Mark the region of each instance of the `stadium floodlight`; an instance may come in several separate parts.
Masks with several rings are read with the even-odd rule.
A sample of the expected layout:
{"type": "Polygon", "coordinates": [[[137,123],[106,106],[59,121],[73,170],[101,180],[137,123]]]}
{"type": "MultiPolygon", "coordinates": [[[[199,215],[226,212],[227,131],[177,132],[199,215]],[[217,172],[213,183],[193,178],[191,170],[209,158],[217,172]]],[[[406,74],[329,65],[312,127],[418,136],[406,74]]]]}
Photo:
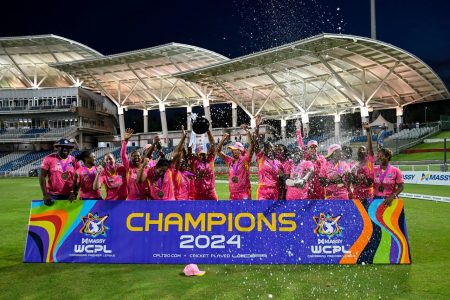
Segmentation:
{"type": "Polygon", "coordinates": [[[371,0],[370,6],[371,10],[371,37],[372,39],[376,39],[376,7],[375,0],[371,0]]]}

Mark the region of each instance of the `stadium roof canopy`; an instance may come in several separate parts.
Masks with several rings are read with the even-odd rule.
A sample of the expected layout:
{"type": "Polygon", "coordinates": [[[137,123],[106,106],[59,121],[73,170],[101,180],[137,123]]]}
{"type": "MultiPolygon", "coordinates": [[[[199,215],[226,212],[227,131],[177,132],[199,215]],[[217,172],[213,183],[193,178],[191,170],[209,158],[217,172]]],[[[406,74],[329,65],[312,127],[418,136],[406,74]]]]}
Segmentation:
{"type": "Polygon", "coordinates": [[[50,63],[65,62],[104,56],[102,54],[80,43],[61,37],[54,35],[38,35],[34,36],[6,37],[0,38],[0,88],[8,89],[27,88],[54,87],[61,87],[72,86],[77,83],[75,79],[68,75],[48,66],[50,63]]]}
{"type": "MultiPolygon", "coordinates": [[[[113,100],[120,106],[141,109],[156,109],[162,104],[172,107],[178,107],[189,106],[207,96],[206,91],[202,90],[198,85],[173,77],[173,74],[200,68],[228,60],[228,58],[214,52],[193,46],[175,43],[171,43],[160,46],[102,57],[92,58],[74,62],[52,64],[51,66],[67,73],[80,80],[84,86],[101,92],[113,100]]],[[[222,101],[229,102],[228,98],[222,101]]]]}
{"type": "Polygon", "coordinates": [[[230,60],[211,66],[176,74],[175,77],[196,83],[210,91],[212,96],[236,102],[240,106],[251,116],[260,115],[275,119],[289,119],[305,113],[313,115],[341,114],[365,107],[364,110],[393,108],[419,102],[449,99],[449,93],[442,81],[426,64],[413,55],[397,47],[375,40],[356,36],[335,34],[323,34],[267,50],[230,60]]]}

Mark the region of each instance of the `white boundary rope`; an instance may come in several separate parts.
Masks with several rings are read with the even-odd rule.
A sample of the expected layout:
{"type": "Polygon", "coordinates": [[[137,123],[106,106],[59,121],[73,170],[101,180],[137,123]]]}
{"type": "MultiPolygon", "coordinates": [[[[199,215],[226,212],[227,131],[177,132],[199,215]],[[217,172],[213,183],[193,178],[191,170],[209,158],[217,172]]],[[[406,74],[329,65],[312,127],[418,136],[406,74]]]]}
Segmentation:
{"type": "Polygon", "coordinates": [[[400,197],[417,199],[433,201],[441,202],[445,202],[450,203],[450,197],[436,196],[431,195],[427,195],[408,193],[400,193],[399,195],[400,197]]]}

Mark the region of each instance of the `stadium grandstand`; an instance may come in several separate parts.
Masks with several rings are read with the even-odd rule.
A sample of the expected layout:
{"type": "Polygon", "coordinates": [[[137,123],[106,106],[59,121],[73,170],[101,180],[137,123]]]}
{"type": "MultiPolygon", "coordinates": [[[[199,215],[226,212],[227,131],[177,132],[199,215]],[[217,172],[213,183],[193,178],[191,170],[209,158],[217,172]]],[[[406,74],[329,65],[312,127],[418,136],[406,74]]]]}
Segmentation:
{"type": "Polygon", "coordinates": [[[300,119],[305,132],[309,131],[310,116],[334,116],[334,130],[308,139],[318,139],[322,152],[332,143],[348,144],[356,147],[365,141],[363,137],[341,129],[341,116],[359,113],[362,122],[368,122],[373,111],[396,110],[397,121],[389,131],[386,143],[395,143],[398,149],[439,131],[439,125],[400,131],[404,108],[411,104],[449,99],[449,92],[437,74],[419,58],[397,47],[373,39],[349,35],[323,34],[245,56],[230,59],[212,51],[189,45],[174,43],[123,53],[105,56],[82,44],[54,35],[0,38],[0,174],[23,175],[38,167],[41,159],[51,151],[54,141],[61,137],[74,138],[78,141],[78,149],[93,148],[99,160],[104,153],[112,152],[118,157],[119,146],[125,130],[124,110],[133,109],[143,110],[144,130],[129,141],[129,150],[144,146],[156,133],[162,137],[168,157],[179,140],[181,131],[168,131],[166,109],[186,107],[188,131],[192,129],[191,115],[193,107],[203,106],[205,117],[211,120],[210,106],[231,103],[232,128],[211,128],[216,141],[226,132],[245,143],[245,137],[241,137],[238,125],[238,107],[247,114],[253,127],[257,115],[280,122],[281,134],[275,136],[273,127],[266,125],[261,132],[292,148],[296,142],[286,129],[288,120],[300,119]],[[159,110],[162,132],[148,132],[148,110],[159,110]]]}

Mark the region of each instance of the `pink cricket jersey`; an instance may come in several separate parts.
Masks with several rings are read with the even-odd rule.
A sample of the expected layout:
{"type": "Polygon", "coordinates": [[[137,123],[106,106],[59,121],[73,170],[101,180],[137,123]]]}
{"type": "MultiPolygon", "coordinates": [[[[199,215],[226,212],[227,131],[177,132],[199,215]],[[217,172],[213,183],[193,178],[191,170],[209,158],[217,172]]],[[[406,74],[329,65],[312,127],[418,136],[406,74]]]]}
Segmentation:
{"type": "Polygon", "coordinates": [[[190,195],[191,193],[192,182],[195,175],[187,170],[183,171],[174,169],[173,172],[173,179],[174,189],[175,199],[178,200],[192,200],[190,195]]]}
{"type": "Polygon", "coordinates": [[[101,172],[99,179],[99,185],[105,185],[107,194],[105,200],[126,200],[128,194],[126,180],[126,170],[124,166],[120,164],[117,164],[109,171],[105,169],[101,172]]]}
{"type": "MultiPolygon", "coordinates": [[[[312,183],[312,176],[308,182],[307,182],[303,188],[300,188],[288,186],[287,185],[286,200],[302,200],[308,198],[309,189],[312,183]]],[[[290,179],[295,179],[297,173],[300,177],[304,177],[309,170],[314,171],[314,164],[310,161],[302,160],[299,164],[291,167],[290,170],[290,179]]]]}
{"type": "Polygon", "coordinates": [[[275,160],[268,159],[262,151],[261,151],[256,155],[256,159],[258,168],[258,177],[257,200],[277,200],[279,193],[279,187],[278,176],[279,170],[283,171],[282,164],[278,160],[274,159],[275,160]]]}
{"type": "Polygon", "coordinates": [[[309,199],[325,199],[325,188],[321,185],[320,181],[320,177],[326,177],[326,170],[327,162],[323,155],[317,154],[317,159],[314,161],[310,161],[313,163],[314,167],[314,172],[311,183],[308,196],[309,199]]]}
{"type": "Polygon", "coordinates": [[[293,165],[293,161],[290,159],[288,159],[283,162],[281,162],[282,167],[284,175],[290,175],[290,170],[292,169],[293,165]]]}
{"type": "Polygon", "coordinates": [[[381,180],[385,171],[382,170],[380,165],[374,166],[374,193],[376,197],[386,197],[392,195],[395,190],[397,184],[404,184],[403,176],[402,172],[398,168],[391,166],[384,177],[383,181],[381,184],[381,180]],[[383,187],[383,191],[380,191],[379,188],[382,184],[383,187]]]}
{"type": "Polygon", "coordinates": [[[156,178],[156,166],[151,167],[146,171],[147,179],[150,189],[150,195],[151,199],[156,200],[175,200],[174,188],[173,181],[173,170],[170,166],[165,173],[160,177],[156,178]]]}
{"type": "MultiPolygon", "coordinates": [[[[129,161],[127,153],[126,154],[127,142],[123,140],[120,153],[121,159],[126,171],[126,182],[128,191],[127,200],[144,200],[148,198],[149,192],[148,184],[144,181],[143,183],[137,184],[137,177],[139,169],[133,166],[129,161]]],[[[144,168],[144,174],[146,171],[144,168]]]]}
{"type": "Polygon", "coordinates": [[[79,199],[97,199],[101,198],[101,189],[95,190],[93,189],[93,185],[95,178],[97,169],[96,166],[89,168],[84,166],[79,168],[78,168],[76,172],[78,176],[77,184],[79,185],[79,199]]]}
{"type": "Polygon", "coordinates": [[[215,154],[208,154],[205,162],[194,156],[192,160],[193,167],[193,171],[196,176],[194,180],[195,186],[195,200],[218,200],[215,188],[215,179],[214,166],[215,154]]]}
{"type": "MultiPolygon", "coordinates": [[[[344,183],[338,184],[330,184],[325,188],[326,194],[326,199],[335,199],[344,200],[349,198],[348,193],[347,185],[344,181],[344,183]]],[[[344,174],[350,170],[346,162],[340,161],[336,164],[332,161],[328,161],[326,167],[326,173],[328,180],[338,175],[344,175],[343,180],[345,181],[345,176],[344,174]]]]}
{"type": "Polygon", "coordinates": [[[247,200],[251,199],[250,169],[250,161],[251,159],[248,152],[247,152],[238,159],[235,159],[230,156],[225,156],[224,161],[228,167],[229,183],[230,196],[230,200],[247,200]],[[237,183],[235,179],[233,182],[233,178],[237,178],[237,183]]]}
{"type": "Polygon", "coordinates": [[[79,166],[74,157],[70,155],[64,160],[60,158],[57,153],[53,153],[45,157],[41,165],[41,169],[48,171],[48,179],[46,187],[47,193],[51,195],[70,195],[73,189],[73,180],[76,170],[79,166]],[[63,176],[63,173],[68,174],[63,176]]]}
{"type": "MultiPolygon", "coordinates": [[[[357,177],[362,176],[373,181],[374,177],[374,156],[369,154],[365,161],[358,163],[356,173],[357,177]]],[[[368,186],[361,182],[358,184],[354,185],[354,189],[353,193],[354,199],[364,200],[373,197],[373,183],[368,186]]]]}

